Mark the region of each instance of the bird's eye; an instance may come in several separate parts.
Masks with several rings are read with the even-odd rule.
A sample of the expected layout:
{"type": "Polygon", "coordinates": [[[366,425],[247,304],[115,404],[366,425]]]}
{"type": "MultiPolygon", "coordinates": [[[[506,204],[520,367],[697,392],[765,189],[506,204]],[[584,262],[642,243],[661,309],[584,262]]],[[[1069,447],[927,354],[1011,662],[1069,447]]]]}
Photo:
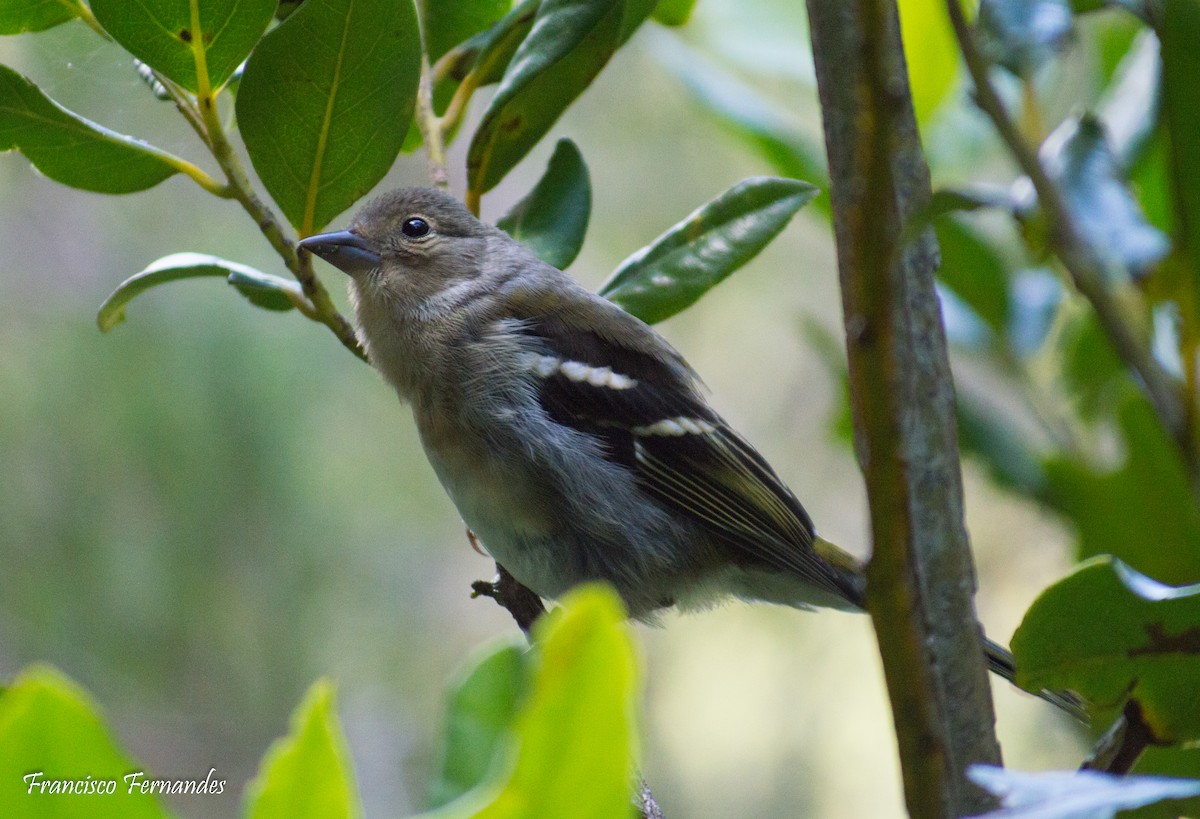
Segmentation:
{"type": "Polygon", "coordinates": [[[401,230],[406,237],[413,238],[419,238],[425,236],[430,232],[431,228],[427,221],[419,217],[412,217],[405,220],[402,225],[401,230]]]}

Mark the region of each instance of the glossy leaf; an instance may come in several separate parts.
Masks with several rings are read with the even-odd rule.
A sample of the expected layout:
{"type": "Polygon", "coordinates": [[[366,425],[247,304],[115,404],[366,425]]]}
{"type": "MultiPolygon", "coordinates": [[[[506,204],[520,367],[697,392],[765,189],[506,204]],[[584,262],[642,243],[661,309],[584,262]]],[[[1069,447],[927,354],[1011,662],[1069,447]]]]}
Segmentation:
{"type": "Polygon", "coordinates": [[[496,23],[510,10],[512,0],[474,0],[450,2],[443,0],[416,0],[424,30],[427,53],[431,63],[453,48],[496,23]]]}
{"type": "Polygon", "coordinates": [[[178,172],[174,157],[142,141],[110,131],[59,106],[30,81],[7,67],[0,65],[0,151],[19,150],[40,171],[51,179],[76,188],[110,194],[134,192],[150,188],[178,172]]]}
{"type": "Polygon", "coordinates": [[[588,86],[623,41],[650,12],[654,4],[645,0],[543,0],[528,35],[517,49],[475,133],[467,157],[468,188],[476,197],[490,190],[528,153],[572,102],[588,86]]]}
{"type": "Polygon", "coordinates": [[[1027,612],[1011,643],[1018,666],[1017,683],[1027,690],[1074,690],[1102,709],[1119,708],[1130,697],[1140,704],[1143,718],[1159,741],[1173,743],[1200,740],[1200,689],[1195,682],[1200,676],[1200,586],[1172,587],[1158,583],[1110,556],[1091,559],[1041,594],[1027,612]]]}
{"type": "Polygon", "coordinates": [[[392,166],[411,122],[420,68],[420,43],[415,12],[410,0],[306,0],[288,19],[264,37],[246,64],[236,103],[239,126],[255,170],[291,224],[304,236],[314,233],[372,189],[392,166]]]}
{"type": "Polygon", "coordinates": [[[23,672],[0,694],[0,815],[30,819],[88,819],[99,816],[124,817],[166,817],[166,813],[153,795],[136,790],[130,794],[127,774],[142,773],[132,781],[140,782],[151,777],[116,745],[111,730],[105,725],[94,702],[82,689],[55,669],[37,665],[23,672]],[[51,780],[65,781],[77,787],[96,787],[100,780],[114,780],[113,793],[55,793],[49,790],[51,780]]]}
{"type": "Polygon", "coordinates": [[[1132,383],[1126,381],[1109,395],[1118,408],[1117,421],[1124,459],[1116,469],[1096,465],[1079,456],[1060,455],[1045,462],[1048,478],[1044,501],[1073,523],[1077,531],[1080,558],[1101,554],[1113,554],[1166,583],[1188,583],[1200,578],[1200,512],[1196,509],[1187,474],[1172,440],[1163,431],[1150,408],[1132,383]]]}
{"type": "Polygon", "coordinates": [[[1102,122],[1114,155],[1120,167],[1129,169],[1143,152],[1156,126],[1160,95],[1161,78],[1158,39],[1149,31],[1142,31],[1134,40],[1125,57],[1119,64],[1110,83],[1097,107],[1097,116],[1102,122]]]}
{"type": "Polygon", "coordinates": [[[11,35],[45,30],[78,17],[79,0],[6,0],[0,7],[0,35],[11,35]]]}
{"type": "Polygon", "coordinates": [[[605,819],[630,815],[637,738],[634,721],[637,674],[632,642],[621,603],[611,588],[593,585],[577,588],[563,598],[561,608],[535,623],[535,664],[527,698],[516,719],[515,737],[508,749],[508,764],[495,768],[490,781],[433,813],[423,814],[423,819],[528,819],[605,819]]]}
{"type": "Polygon", "coordinates": [[[335,819],[362,816],[355,785],[350,754],[336,713],[333,687],[328,681],[318,681],[310,689],[292,715],[289,734],[273,744],[263,759],[257,777],[247,785],[245,815],[248,819],[335,819]]]}
{"type": "Polygon", "coordinates": [[[523,645],[503,643],[480,655],[451,687],[446,723],[445,744],[440,770],[431,791],[430,804],[434,807],[445,805],[482,783],[495,767],[505,762],[498,754],[511,740],[514,720],[525,691],[527,672],[526,665],[527,651],[523,645]]]}
{"type": "MultiPolygon", "coordinates": [[[[659,35],[654,41],[653,55],[682,82],[696,100],[710,113],[717,123],[761,155],[783,177],[812,180],[818,187],[825,188],[828,180],[823,151],[802,133],[798,121],[727,71],[717,66],[680,42],[677,38],[659,35]]],[[[829,216],[830,205],[828,196],[817,196],[812,207],[823,215],[829,216]]]]}
{"type": "Polygon", "coordinates": [[[960,59],[958,46],[946,13],[944,0],[899,0],[898,8],[913,105],[919,123],[927,123],[954,89],[958,76],[960,59]]]}
{"type": "Polygon", "coordinates": [[[142,271],[121,283],[105,301],[98,312],[97,322],[102,332],[107,332],[125,319],[125,308],[133,298],[151,288],[165,283],[184,279],[208,277],[224,277],[255,305],[272,310],[288,310],[295,306],[295,302],[304,298],[298,284],[262,272],[248,266],[207,255],[192,253],[177,253],[158,259],[142,271]]]}
{"type": "Polygon", "coordinates": [[[497,222],[497,226],[528,247],[542,260],[559,269],[564,269],[577,257],[584,240],[591,209],[591,190],[587,168],[577,147],[571,140],[564,138],[558,142],[544,174],[532,191],[497,222]]]}
{"type": "Polygon", "coordinates": [[[155,0],[149,3],[138,0],[91,0],[91,8],[97,19],[111,36],[137,58],[187,90],[198,93],[202,82],[210,89],[219,88],[245,59],[264,32],[276,7],[274,0],[155,0]]]}
{"type": "Polygon", "coordinates": [[[731,273],[751,259],[779,233],[797,211],[817,195],[817,188],[803,181],[758,176],[745,180],[703,206],[644,248],[624,261],[601,288],[600,293],[648,323],[661,321],[688,307],[731,273]]]}
{"type": "Polygon", "coordinates": [[[445,58],[450,61],[449,78],[459,82],[470,72],[476,71],[480,73],[479,82],[480,87],[500,80],[517,49],[527,36],[539,9],[540,0],[523,0],[498,22],[452,49],[445,58]]]}
{"type": "Polygon", "coordinates": [[[681,26],[687,24],[697,0],[658,0],[653,13],[654,20],[664,25],[671,26],[681,26]]]}
{"type": "Polygon", "coordinates": [[[990,766],[974,765],[968,769],[968,777],[984,789],[1001,798],[1003,809],[981,815],[978,819],[1109,819],[1119,812],[1171,800],[1186,799],[1200,795],[1200,781],[1147,776],[1119,776],[1088,770],[1079,771],[1027,773],[990,766]]]}
{"type": "Polygon", "coordinates": [[[1072,28],[1072,10],[1068,0],[980,0],[978,23],[985,49],[991,59],[1018,75],[1028,76],[1057,53],[1066,42],[1072,28]]]}
{"type": "Polygon", "coordinates": [[[1200,103],[1197,94],[1200,71],[1200,5],[1192,0],[1164,0],[1161,12],[1162,23],[1157,30],[1161,42],[1162,56],[1162,117],[1168,137],[1168,165],[1176,212],[1174,237],[1177,257],[1192,279],[1192,289],[1200,287],[1200,168],[1196,158],[1200,155],[1200,103]]]}
{"type": "Polygon", "coordinates": [[[1169,249],[1166,237],[1148,223],[1127,187],[1121,170],[1106,141],[1102,124],[1091,115],[1063,123],[1043,144],[1040,155],[1048,173],[1060,184],[1065,202],[1081,234],[1095,253],[1108,262],[1128,270],[1135,277],[1145,274],[1162,259],[1169,249]]]}

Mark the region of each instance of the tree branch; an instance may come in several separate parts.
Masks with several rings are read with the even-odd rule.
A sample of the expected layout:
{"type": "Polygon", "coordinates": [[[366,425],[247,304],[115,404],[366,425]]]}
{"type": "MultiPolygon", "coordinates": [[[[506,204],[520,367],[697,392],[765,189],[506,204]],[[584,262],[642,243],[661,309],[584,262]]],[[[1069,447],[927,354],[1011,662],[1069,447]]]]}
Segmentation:
{"type": "Polygon", "coordinates": [[[874,556],[868,568],[868,606],[876,629],[895,722],[908,809],[913,816],[944,817],[984,812],[996,802],[965,778],[968,764],[1000,762],[979,627],[973,610],[974,570],[964,527],[952,380],[933,276],[938,260],[936,241],[928,228],[901,249],[904,225],[929,199],[929,179],[915,124],[894,0],[808,1],[809,20],[829,161],[858,456],[864,473],[871,509],[874,556]]]}
{"type": "Polygon", "coordinates": [[[963,14],[959,0],[947,0],[948,13],[966,65],[975,85],[977,106],[988,116],[1018,165],[1031,181],[1049,223],[1052,246],[1078,291],[1091,303],[1101,327],[1120,358],[1137,376],[1160,422],[1174,439],[1193,479],[1200,475],[1200,463],[1189,427],[1188,413],[1181,389],[1154,357],[1149,347],[1131,328],[1106,285],[1118,272],[1107,269],[1112,265],[1099,257],[1081,236],[1057,184],[1049,177],[1032,147],[1025,141],[988,77],[990,66],[978,47],[973,34],[963,14]]]}

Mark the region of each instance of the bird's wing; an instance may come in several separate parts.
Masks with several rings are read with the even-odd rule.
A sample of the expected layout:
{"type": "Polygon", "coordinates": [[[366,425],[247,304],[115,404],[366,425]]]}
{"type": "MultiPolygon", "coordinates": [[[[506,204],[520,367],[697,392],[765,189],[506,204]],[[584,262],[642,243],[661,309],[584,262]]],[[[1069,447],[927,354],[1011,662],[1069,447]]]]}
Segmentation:
{"type": "Polygon", "coordinates": [[[521,332],[532,339],[538,352],[530,361],[539,383],[539,401],[552,420],[598,438],[608,458],[632,470],[644,491],[668,508],[695,521],[743,554],[748,560],[796,574],[812,584],[853,602],[856,596],[843,569],[823,560],[814,549],[813,525],[805,510],[760,454],[710,408],[697,389],[695,375],[677,353],[646,325],[604,300],[571,300],[569,309],[557,303],[552,293],[528,298],[518,311],[521,332]]]}

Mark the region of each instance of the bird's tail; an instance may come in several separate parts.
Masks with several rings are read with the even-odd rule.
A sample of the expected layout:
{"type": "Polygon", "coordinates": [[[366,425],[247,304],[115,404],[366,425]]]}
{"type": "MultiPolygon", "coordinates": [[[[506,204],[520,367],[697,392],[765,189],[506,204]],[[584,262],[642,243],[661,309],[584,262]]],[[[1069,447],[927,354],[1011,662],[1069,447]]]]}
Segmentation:
{"type": "MultiPolygon", "coordinates": [[[[1005,647],[985,637],[985,646],[989,670],[1015,685],[1016,665],[1012,654],[1005,647]]],[[[1062,692],[1043,689],[1035,695],[1054,705],[1076,719],[1086,724],[1089,720],[1084,702],[1072,692],[1062,692]]]]}

